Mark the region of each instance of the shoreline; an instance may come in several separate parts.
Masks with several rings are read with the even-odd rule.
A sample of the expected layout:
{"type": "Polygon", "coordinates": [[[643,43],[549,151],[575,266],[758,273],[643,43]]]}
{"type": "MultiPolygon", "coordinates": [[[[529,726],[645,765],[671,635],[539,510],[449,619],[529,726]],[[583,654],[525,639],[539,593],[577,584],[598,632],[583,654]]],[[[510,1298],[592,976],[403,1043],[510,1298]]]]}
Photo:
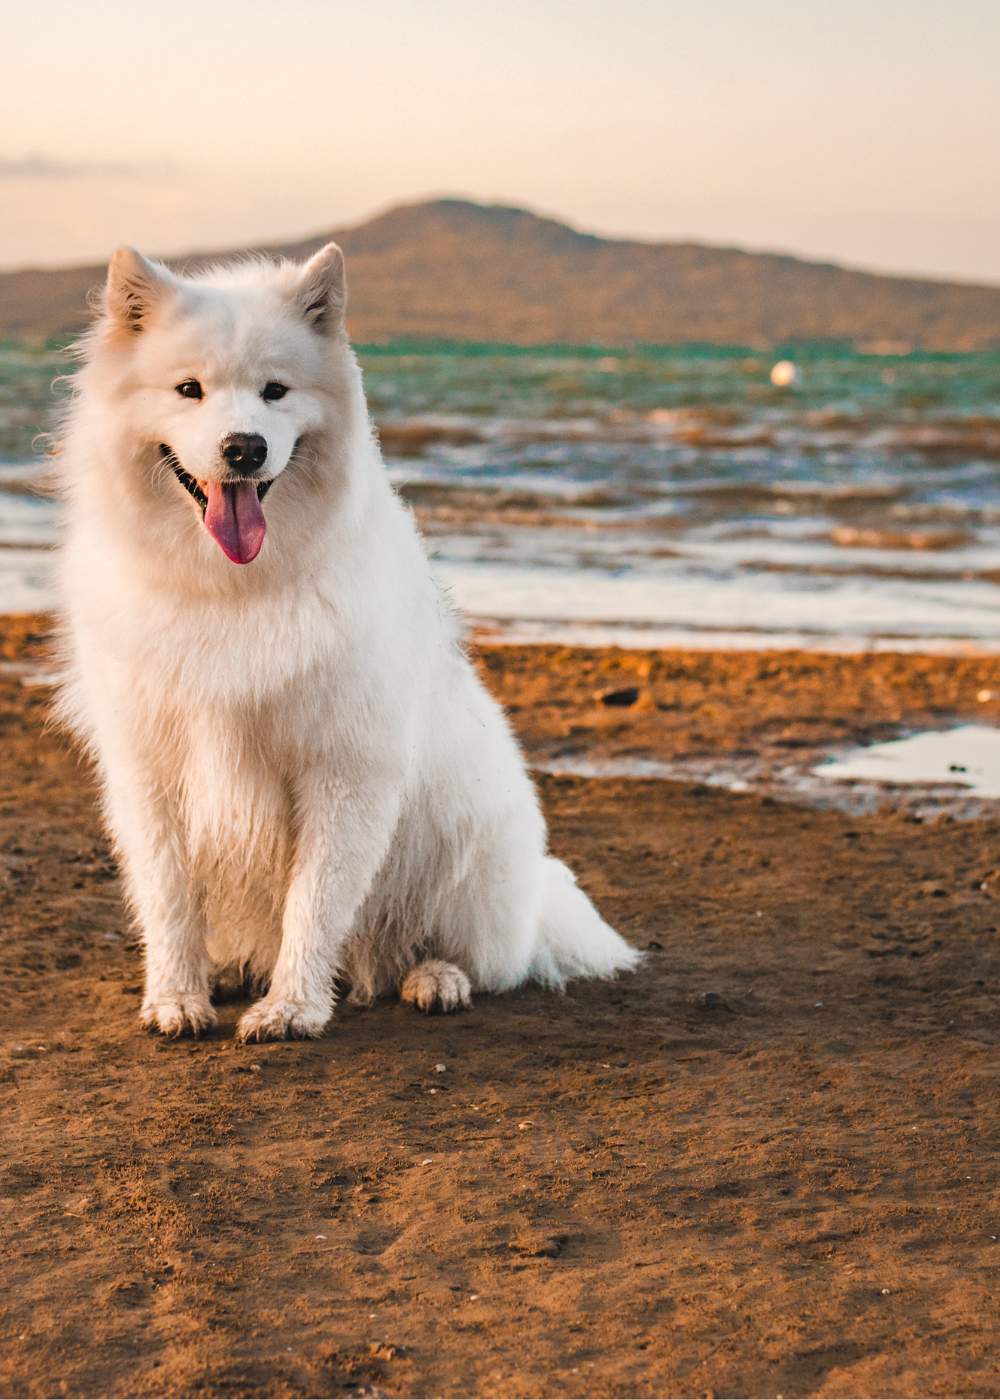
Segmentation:
{"type": "MultiPolygon", "coordinates": [[[[888,741],[965,727],[1000,729],[1000,664],[989,654],[946,655],[906,651],[817,652],[792,649],[750,651],[691,648],[635,649],[507,641],[473,630],[468,649],[488,687],[503,704],[531,768],[537,774],[595,779],[641,777],[677,783],[705,783],[735,792],[753,791],[781,801],[857,813],[885,807],[919,817],[990,817],[994,798],[975,796],[975,779],[963,779],[960,772],[977,757],[958,738],[952,782],[915,773],[896,782],[826,779],[824,766],[888,741]]],[[[32,613],[0,616],[0,672],[44,693],[50,680],[51,614],[32,613]]],[[[988,788],[998,780],[990,768],[988,788]]]]}
{"type": "MultiPolygon", "coordinates": [[[[491,687],[513,716],[523,716],[523,729],[515,722],[527,750],[548,757],[559,751],[561,741],[579,734],[596,745],[630,744],[660,758],[668,747],[689,753],[700,741],[683,723],[683,714],[697,710],[699,731],[710,725],[703,741],[714,749],[729,741],[743,747],[755,734],[772,743],[780,742],[784,728],[799,738],[812,728],[824,742],[853,734],[863,739],[883,736],[893,726],[932,724],[947,714],[1000,724],[1000,656],[990,652],[947,653],[906,649],[835,651],[787,648],[638,647],[498,639],[488,628],[472,628],[468,645],[491,687]],[[637,689],[635,701],[627,705],[605,698],[624,687],[637,689]],[[569,711],[575,712],[572,727],[565,728],[569,711]]],[[[49,612],[0,613],[0,659],[15,664],[45,664],[50,658],[54,616],[49,612]]]]}

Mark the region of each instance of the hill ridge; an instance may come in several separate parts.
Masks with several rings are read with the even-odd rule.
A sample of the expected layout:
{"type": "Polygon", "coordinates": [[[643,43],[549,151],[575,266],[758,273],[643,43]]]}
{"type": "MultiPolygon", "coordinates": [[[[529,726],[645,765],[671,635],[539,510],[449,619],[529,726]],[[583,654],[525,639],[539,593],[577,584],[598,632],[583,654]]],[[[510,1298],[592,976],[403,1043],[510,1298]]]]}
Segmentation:
{"type": "MultiPolygon", "coordinates": [[[[290,241],[256,245],[255,252],[300,257],[334,237],[348,256],[351,334],[358,343],[401,338],[543,343],[660,344],[696,342],[765,345],[804,341],[894,342],[923,349],[970,350],[1000,347],[1000,287],[879,273],[789,254],[693,242],[655,242],[601,236],[513,204],[483,203],[446,195],[391,206],[359,224],[290,241]]],[[[86,292],[103,278],[103,265],[0,272],[0,338],[40,339],[74,333],[86,322],[86,292]]],[[[221,261],[238,249],[168,258],[175,267],[221,261]]]]}

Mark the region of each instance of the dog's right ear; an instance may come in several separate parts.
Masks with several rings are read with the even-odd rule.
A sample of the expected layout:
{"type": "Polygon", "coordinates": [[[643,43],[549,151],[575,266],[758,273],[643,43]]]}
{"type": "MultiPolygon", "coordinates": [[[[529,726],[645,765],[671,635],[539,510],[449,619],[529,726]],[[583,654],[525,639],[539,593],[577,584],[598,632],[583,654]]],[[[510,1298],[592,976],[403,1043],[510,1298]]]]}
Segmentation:
{"type": "Polygon", "coordinates": [[[174,282],[167,269],[148,260],[134,248],[124,246],[117,249],[109,264],[104,303],[107,314],[120,328],[138,334],[155,304],[170,292],[174,282]]]}
{"type": "Polygon", "coordinates": [[[335,243],[329,242],[301,266],[295,296],[302,315],[313,328],[322,334],[333,335],[342,327],[346,302],[346,283],[343,252],[335,243]]]}

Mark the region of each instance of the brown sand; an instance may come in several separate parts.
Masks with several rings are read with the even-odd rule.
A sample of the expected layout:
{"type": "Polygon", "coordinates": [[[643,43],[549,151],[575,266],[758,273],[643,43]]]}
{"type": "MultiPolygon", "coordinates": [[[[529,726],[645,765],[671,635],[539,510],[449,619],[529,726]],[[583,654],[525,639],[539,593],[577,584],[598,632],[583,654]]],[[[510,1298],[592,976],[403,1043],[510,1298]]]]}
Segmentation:
{"type": "MultiPolygon", "coordinates": [[[[0,676],[0,869],[5,1029],[0,1050],[2,1260],[0,1390],[4,1395],[1000,1395],[996,1352],[998,1237],[998,820],[922,823],[890,810],[860,819],[687,783],[543,778],[554,849],[573,863],[602,908],[650,957],[637,977],[554,996],[535,989],[487,1000],[459,1018],[424,1018],[395,1004],[342,1012],[324,1041],[240,1048],[229,1038],[239,1007],[225,1007],[219,1034],[203,1042],[160,1042],[136,1028],[140,974],[86,772],[41,725],[47,692],[0,676]]],[[[943,714],[997,716],[975,694],[996,681],[994,663],[890,657],[634,655],[486,648],[484,664],[533,754],[550,757],[566,746],[618,753],[705,753],[841,739],[943,714]],[[607,706],[593,694],[634,683],[641,691],[632,707],[607,706]]],[[[7,663],[41,648],[41,625],[5,622],[0,641],[7,663]]]]}

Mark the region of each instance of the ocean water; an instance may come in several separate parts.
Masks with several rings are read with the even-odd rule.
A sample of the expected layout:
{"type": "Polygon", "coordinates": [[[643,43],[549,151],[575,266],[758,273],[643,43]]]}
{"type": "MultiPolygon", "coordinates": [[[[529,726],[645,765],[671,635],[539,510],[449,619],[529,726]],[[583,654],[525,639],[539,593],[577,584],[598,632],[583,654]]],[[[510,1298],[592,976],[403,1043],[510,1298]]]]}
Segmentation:
{"type": "MultiPolygon", "coordinates": [[[[395,346],[362,351],[367,388],[392,479],[416,511],[432,552],[436,573],[470,617],[498,637],[644,645],[1000,650],[1000,355],[879,355],[803,347],[777,355],[746,349],[616,349],[395,346]],[[771,382],[778,357],[794,365],[790,385],[771,382]]],[[[58,352],[0,348],[0,610],[27,610],[49,602],[48,553],[56,526],[55,506],[31,490],[41,462],[32,439],[49,425],[53,378],[67,368],[58,352]]]]}

